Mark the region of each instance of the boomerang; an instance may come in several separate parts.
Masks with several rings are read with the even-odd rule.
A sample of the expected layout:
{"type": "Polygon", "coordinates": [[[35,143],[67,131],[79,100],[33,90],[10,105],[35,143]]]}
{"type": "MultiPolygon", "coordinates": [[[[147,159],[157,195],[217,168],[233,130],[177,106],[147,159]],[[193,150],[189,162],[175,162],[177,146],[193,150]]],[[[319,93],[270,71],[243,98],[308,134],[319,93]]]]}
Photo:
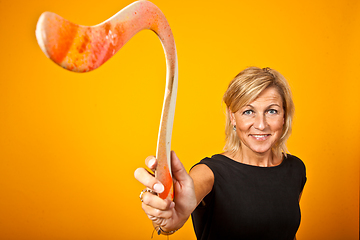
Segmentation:
{"type": "Polygon", "coordinates": [[[158,165],[156,171],[156,178],[163,183],[165,190],[159,196],[164,199],[168,197],[173,199],[173,184],[171,172],[170,152],[171,146],[171,139],[175,108],[177,91],[178,71],[176,47],[173,35],[169,25],[164,15],[158,7],[152,3],[147,1],[138,1],[129,5],[113,16],[104,22],[94,26],[84,26],[75,24],[54,13],[46,12],[41,15],[38,21],[36,29],[36,37],[39,45],[44,53],[55,63],[68,70],[76,72],[89,72],[99,67],[112,57],[119,49],[137,33],[145,28],[154,31],[158,36],[163,46],[166,59],[166,66],[167,70],[165,91],[162,111],[158,136],[156,155],[158,161],[158,165]]]}

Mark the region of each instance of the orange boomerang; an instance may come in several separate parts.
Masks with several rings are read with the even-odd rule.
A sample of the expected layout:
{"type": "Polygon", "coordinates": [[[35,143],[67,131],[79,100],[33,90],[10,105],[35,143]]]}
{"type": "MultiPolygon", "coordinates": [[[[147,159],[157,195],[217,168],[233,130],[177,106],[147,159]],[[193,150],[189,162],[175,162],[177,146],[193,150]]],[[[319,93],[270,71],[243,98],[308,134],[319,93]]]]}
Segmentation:
{"type": "Polygon", "coordinates": [[[164,15],[158,7],[152,3],[147,1],[138,1],[129,5],[109,19],[102,23],[94,26],[83,26],[72,23],[53,13],[46,12],[41,15],[38,21],[36,31],[36,35],[39,45],[46,56],[65,69],[76,72],[87,72],[95,69],[99,67],[109,59],[129,40],[137,33],[144,29],[149,29],[155,32],[159,37],[165,52],[167,70],[165,92],[162,113],[160,123],[156,155],[158,162],[156,173],[156,178],[164,184],[166,190],[158,196],[164,199],[168,197],[173,199],[173,183],[171,173],[170,151],[172,130],[173,124],[176,100],[178,71],[176,48],[172,32],[168,23],[164,15]]]}

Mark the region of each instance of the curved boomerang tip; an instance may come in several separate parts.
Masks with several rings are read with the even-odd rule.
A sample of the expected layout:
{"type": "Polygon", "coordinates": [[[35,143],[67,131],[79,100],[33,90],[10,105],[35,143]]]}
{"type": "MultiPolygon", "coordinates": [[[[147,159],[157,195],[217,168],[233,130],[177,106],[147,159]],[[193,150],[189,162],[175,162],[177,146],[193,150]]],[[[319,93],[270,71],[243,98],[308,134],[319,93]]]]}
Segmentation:
{"type": "Polygon", "coordinates": [[[46,12],[42,14],[37,24],[36,34],[40,47],[46,55],[57,64],[68,70],[76,72],[87,72],[96,69],[108,60],[129,40],[138,32],[144,29],[150,29],[157,33],[166,50],[167,64],[174,64],[176,56],[175,44],[171,30],[165,17],[161,11],[153,3],[146,1],[139,1],[129,5],[107,20],[97,25],[91,26],[84,26],[73,23],[56,14],[50,12],[46,12]]]}
{"type": "Polygon", "coordinates": [[[36,37],[40,47],[47,57],[62,67],[68,70],[78,72],[86,72],[95,68],[89,68],[88,63],[84,62],[84,50],[81,49],[82,45],[78,46],[78,44],[83,44],[84,39],[80,37],[80,39],[75,39],[83,32],[78,32],[79,25],[72,23],[69,21],[54,13],[48,12],[44,12],[39,18],[36,29],[36,37]]]}

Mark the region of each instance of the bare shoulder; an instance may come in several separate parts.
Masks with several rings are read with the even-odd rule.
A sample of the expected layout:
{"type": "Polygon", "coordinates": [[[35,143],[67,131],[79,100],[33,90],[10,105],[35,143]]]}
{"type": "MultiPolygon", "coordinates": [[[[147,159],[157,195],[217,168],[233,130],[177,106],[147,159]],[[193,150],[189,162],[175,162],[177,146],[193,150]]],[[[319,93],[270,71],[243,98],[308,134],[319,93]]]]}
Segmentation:
{"type": "Polygon", "coordinates": [[[214,183],[214,175],[212,171],[207,165],[203,164],[198,164],[192,168],[189,174],[193,180],[194,184],[197,201],[199,204],[205,196],[212,190],[214,183]]]}
{"type": "Polygon", "coordinates": [[[209,181],[209,180],[213,182],[214,178],[214,175],[211,169],[205,164],[198,164],[191,169],[189,173],[192,178],[201,178],[201,179],[209,181]]]}

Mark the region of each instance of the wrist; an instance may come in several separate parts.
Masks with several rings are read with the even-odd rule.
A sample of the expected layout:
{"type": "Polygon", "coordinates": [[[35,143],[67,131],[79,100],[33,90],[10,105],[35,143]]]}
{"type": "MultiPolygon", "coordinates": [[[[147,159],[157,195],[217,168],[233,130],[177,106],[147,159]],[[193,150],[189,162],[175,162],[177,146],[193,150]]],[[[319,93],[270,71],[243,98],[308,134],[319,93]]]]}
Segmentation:
{"type": "Polygon", "coordinates": [[[163,235],[171,235],[180,229],[179,227],[179,229],[168,231],[170,230],[165,230],[162,228],[160,227],[162,226],[156,226],[155,229],[158,235],[162,234],[163,235]]]}

